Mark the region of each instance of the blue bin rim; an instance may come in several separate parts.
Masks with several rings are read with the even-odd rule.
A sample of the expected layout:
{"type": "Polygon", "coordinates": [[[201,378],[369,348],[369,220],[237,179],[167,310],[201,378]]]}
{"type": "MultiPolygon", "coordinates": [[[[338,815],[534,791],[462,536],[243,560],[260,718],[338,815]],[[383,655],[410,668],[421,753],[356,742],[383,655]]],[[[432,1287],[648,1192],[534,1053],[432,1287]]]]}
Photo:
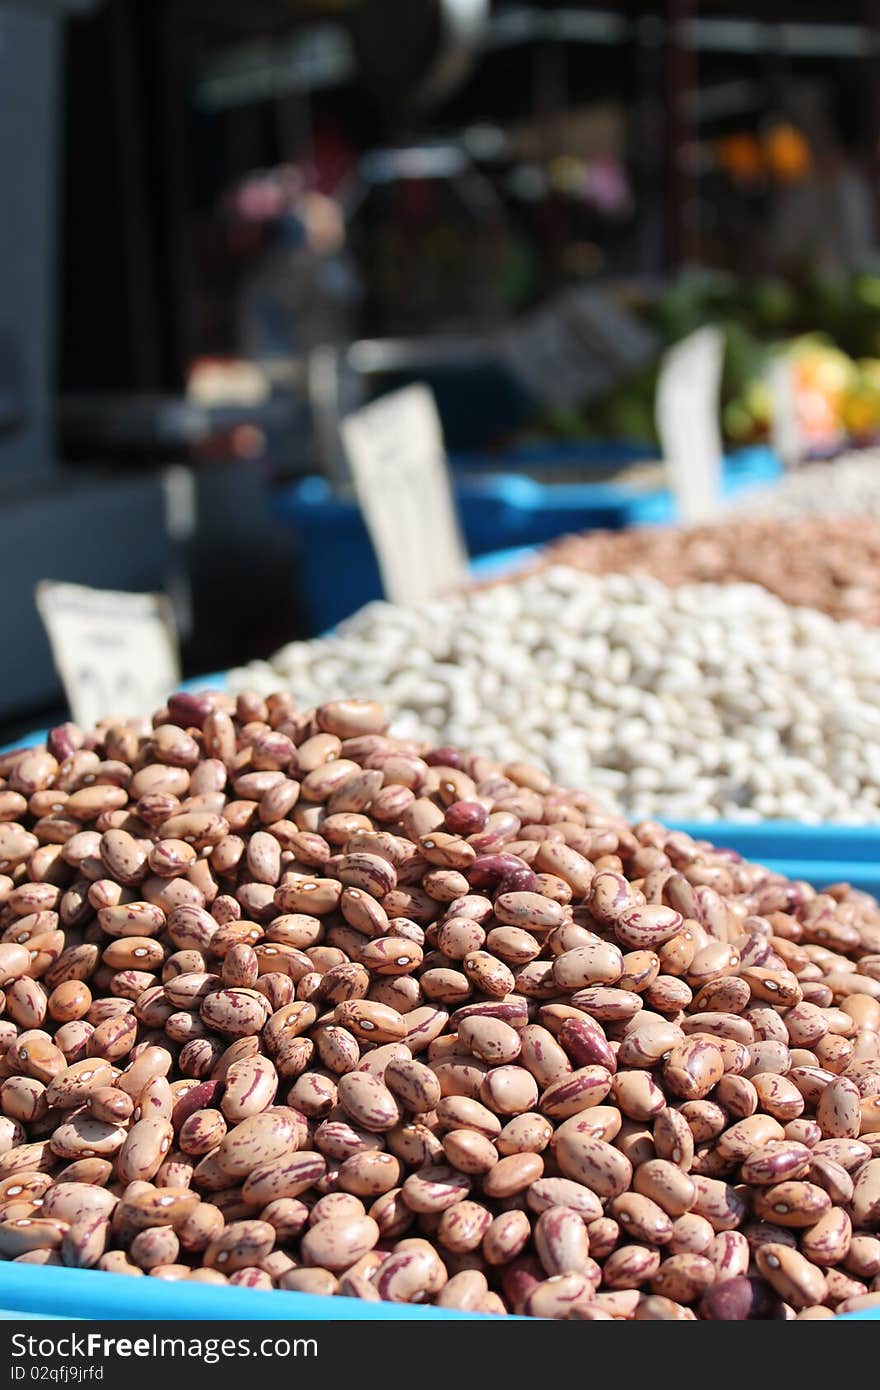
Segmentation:
{"type": "MultiPolygon", "coordinates": [[[[643,491],[612,484],[583,482],[546,485],[533,478],[513,472],[499,472],[488,475],[471,474],[455,477],[454,486],[456,497],[465,504],[490,501],[514,508],[531,511],[569,506],[598,511],[631,506],[643,499],[666,495],[666,489],[643,491]]],[[[313,475],[285,485],[272,495],[272,504],[276,512],[298,516],[303,513],[313,520],[324,511],[334,517],[360,515],[360,507],[354,495],[337,495],[326,477],[313,475]]]]}
{"type": "MultiPolygon", "coordinates": [[[[500,1327],[517,1318],[502,1318],[427,1305],[373,1303],[357,1299],[306,1294],[277,1290],[271,1292],[228,1286],[222,1287],[148,1278],[138,1279],[102,1271],[32,1266],[0,1262],[0,1309],[9,1316],[105,1321],[263,1321],[296,1320],[312,1322],[410,1320],[495,1322],[500,1327]]],[[[838,1316],[835,1320],[880,1320],[880,1309],[866,1309],[838,1316]]]]}
{"type": "Polygon", "coordinates": [[[383,1320],[490,1320],[489,1315],[422,1305],[384,1303],[380,1305],[353,1298],[323,1296],[278,1290],[266,1291],[229,1286],[221,1287],[178,1281],[170,1282],[146,1277],[142,1279],[100,1271],[47,1266],[38,1267],[5,1262],[0,1263],[0,1306],[5,1312],[86,1320],[173,1320],[301,1320],[305,1321],[374,1320],[379,1316],[383,1320]]]}
{"type": "MultiPolygon", "coordinates": [[[[570,508],[585,512],[633,508],[632,521],[651,520],[651,505],[672,504],[672,495],[667,487],[642,489],[621,483],[580,481],[547,483],[515,471],[515,462],[511,459],[509,465],[491,473],[455,472],[452,480],[456,495],[463,504],[489,500],[514,508],[536,511],[570,508]],[[641,515],[639,508],[648,508],[647,514],[641,515]]],[[[353,495],[338,496],[324,475],[310,475],[283,486],[272,495],[272,505],[277,513],[297,517],[302,510],[313,518],[323,510],[338,518],[342,515],[359,516],[359,505],[353,495]]],[[[754,471],[771,482],[781,471],[781,465],[773,450],[766,446],[754,446],[735,454],[725,456],[725,482],[728,488],[744,480],[754,471]]],[[[577,523],[582,528],[585,522],[582,516],[577,523]]]]}
{"type": "MultiPolygon", "coordinates": [[[[451,467],[463,470],[478,469],[488,463],[500,467],[547,468],[584,465],[626,467],[639,462],[662,462],[660,446],[649,441],[629,440],[598,440],[583,439],[560,441],[534,441],[516,445],[478,450],[454,450],[449,453],[451,467]]],[[[724,450],[724,465],[735,470],[766,467],[781,468],[779,456],[770,443],[757,443],[724,450]]]]}
{"type": "MultiPolygon", "coordinates": [[[[491,1322],[503,1327],[509,1321],[526,1322],[514,1315],[501,1318],[427,1304],[376,1304],[353,1298],[250,1289],[183,1282],[166,1283],[164,1279],[134,1279],[93,1269],[62,1269],[55,1266],[18,1265],[8,1261],[0,1265],[0,1308],[9,1316],[121,1322],[186,1322],[200,1320],[255,1322],[491,1322]]],[[[880,1308],[865,1308],[836,1317],[836,1322],[877,1322],[880,1318],[880,1308]]]]}

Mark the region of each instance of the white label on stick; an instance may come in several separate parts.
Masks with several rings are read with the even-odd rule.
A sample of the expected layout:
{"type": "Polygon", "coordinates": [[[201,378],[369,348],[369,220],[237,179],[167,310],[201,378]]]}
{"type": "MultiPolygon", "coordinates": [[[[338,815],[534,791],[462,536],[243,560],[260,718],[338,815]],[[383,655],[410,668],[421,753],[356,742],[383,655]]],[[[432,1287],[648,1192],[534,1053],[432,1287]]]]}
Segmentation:
{"type": "Polygon", "coordinates": [[[73,718],[85,728],[110,715],[131,716],[147,714],[162,704],[180,681],[177,639],[171,605],[163,595],[98,590],[73,584],[43,581],[36,588],[36,603],[47,632],[55,665],[62,681],[73,718]]]}
{"type": "Polygon", "coordinates": [[[678,518],[685,523],[701,523],[718,513],[720,505],[723,451],[719,420],[719,401],[724,342],[723,333],[717,327],[706,327],[697,331],[667,351],[663,359],[657,387],[656,406],[657,427],[676,502],[678,518]]]}
{"type": "Polygon", "coordinates": [[[426,386],[416,385],[388,394],[344,419],[342,433],[349,458],[356,494],[377,556],[385,594],[392,603],[411,604],[430,599],[460,585],[466,577],[467,557],[453,501],[441,425],[432,393],[426,386]]]}
{"type": "Polygon", "coordinates": [[[783,354],[774,359],[770,369],[769,378],[772,413],[772,443],[776,452],[786,469],[798,466],[803,460],[803,447],[798,416],[794,369],[791,359],[783,354]]]}

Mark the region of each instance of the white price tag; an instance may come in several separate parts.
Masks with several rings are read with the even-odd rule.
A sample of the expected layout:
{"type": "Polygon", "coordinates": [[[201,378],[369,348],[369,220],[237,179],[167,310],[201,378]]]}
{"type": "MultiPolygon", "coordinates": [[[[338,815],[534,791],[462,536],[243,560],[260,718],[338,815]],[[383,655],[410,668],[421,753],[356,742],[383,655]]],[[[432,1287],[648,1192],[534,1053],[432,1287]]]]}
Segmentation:
{"type": "Polygon", "coordinates": [[[793,363],[786,355],[779,355],[774,360],[770,369],[769,380],[772,408],[772,441],[774,449],[786,469],[795,467],[802,462],[804,452],[799,423],[793,363]]]}
{"type": "Polygon", "coordinates": [[[48,635],[56,668],[61,678],[74,720],[85,728],[110,715],[143,715],[160,706],[179,683],[180,673],[177,639],[171,605],[163,595],[97,590],[73,584],[43,581],[36,588],[36,603],[48,635]]]}
{"type": "Polygon", "coordinates": [[[706,327],[695,332],[667,351],[662,362],[657,388],[655,410],[658,431],[678,509],[678,516],[684,523],[699,523],[716,515],[720,508],[723,454],[719,417],[719,403],[724,344],[723,332],[715,327],[706,327]]]}
{"type": "Polygon", "coordinates": [[[409,604],[427,600],[462,584],[467,576],[467,557],[453,500],[441,426],[432,392],[417,384],[389,394],[347,417],[341,426],[358,500],[376,553],[386,597],[393,602],[409,604]]]}

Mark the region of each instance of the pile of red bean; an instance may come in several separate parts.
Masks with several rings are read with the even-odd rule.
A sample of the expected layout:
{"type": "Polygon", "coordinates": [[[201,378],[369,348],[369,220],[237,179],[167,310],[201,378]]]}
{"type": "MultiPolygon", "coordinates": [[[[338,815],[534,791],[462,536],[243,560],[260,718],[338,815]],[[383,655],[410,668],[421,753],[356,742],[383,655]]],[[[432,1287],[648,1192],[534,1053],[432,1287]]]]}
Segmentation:
{"type": "Polygon", "coordinates": [[[880,907],[843,883],[821,893],[652,822],[634,826],[598,811],[592,797],[555,786],[540,769],[387,738],[381,706],[349,699],[298,712],[288,696],[175,695],[153,720],[107,721],[89,735],[70,724],[53,729],[45,746],[0,756],[0,1259],[155,1277],[580,1320],[819,1318],[880,1303],[880,907]]]}
{"type": "Polygon", "coordinates": [[[565,564],[597,574],[617,572],[650,575],[671,586],[696,583],[755,583],[792,605],[818,609],[839,620],[854,620],[873,626],[880,624],[880,569],[880,522],[867,515],[809,516],[791,520],[750,515],[745,517],[726,517],[722,524],[688,528],[647,527],[615,532],[593,532],[563,538],[547,548],[541,559],[548,564],[565,564]]]}

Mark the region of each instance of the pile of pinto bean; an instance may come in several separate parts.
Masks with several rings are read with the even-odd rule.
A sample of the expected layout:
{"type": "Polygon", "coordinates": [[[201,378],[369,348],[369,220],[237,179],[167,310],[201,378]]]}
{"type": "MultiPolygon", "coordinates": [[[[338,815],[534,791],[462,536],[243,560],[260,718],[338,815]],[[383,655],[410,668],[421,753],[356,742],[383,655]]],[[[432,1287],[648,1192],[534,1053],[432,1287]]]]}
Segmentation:
{"type": "Polygon", "coordinates": [[[550,564],[564,564],[597,574],[613,572],[650,575],[671,586],[696,583],[751,583],[760,585],[789,604],[821,610],[838,620],[856,620],[871,627],[880,624],[880,520],[868,515],[808,516],[787,520],[759,515],[725,518],[723,524],[679,529],[654,527],[568,536],[548,547],[541,559],[550,564]]]}
{"type": "Polygon", "coordinates": [[[598,810],[591,795],[555,786],[541,769],[389,737],[379,704],[345,699],[302,712],[287,695],[176,695],[152,719],[54,728],[45,746],[0,756],[0,1259],[168,1279],[414,1303],[492,1314],[599,1320],[822,1318],[880,1303],[880,906],[842,883],[819,892],[651,821],[635,825],[598,810]]]}

